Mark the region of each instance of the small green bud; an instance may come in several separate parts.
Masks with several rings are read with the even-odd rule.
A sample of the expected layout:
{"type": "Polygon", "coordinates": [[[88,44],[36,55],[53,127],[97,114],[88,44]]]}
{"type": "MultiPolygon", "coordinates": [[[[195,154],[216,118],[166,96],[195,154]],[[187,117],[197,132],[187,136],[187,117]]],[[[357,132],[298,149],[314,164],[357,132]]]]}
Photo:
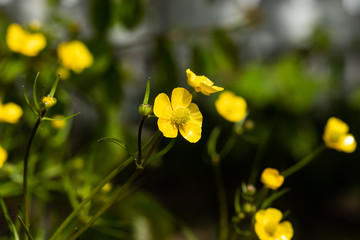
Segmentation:
{"type": "Polygon", "coordinates": [[[256,189],[254,185],[250,184],[248,185],[246,185],[246,191],[245,193],[251,196],[252,196],[256,193],[256,189]]]}
{"type": "Polygon", "coordinates": [[[42,108],[46,109],[47,110],[48,110],[54,106],[55,106],[57,102],[56,98],[50,96],[46,96],[42,98],[41,103],[42,108]]]}
{"type": "Polygon", "coordinates": [[[256,210],[256,208],[254,204],[250,203],[245,203],[243,206],[244,212],[248,214],[251,214],[255,212],[256,210]]]}
{"type": "Polygon", "coordinates": [[[138,109],[140,114],[143,116],[147,117],[148,116],[151,114],[152,114],[152,106],[149,104],[142,104],[138,107],[140,108],[138,109]]]}

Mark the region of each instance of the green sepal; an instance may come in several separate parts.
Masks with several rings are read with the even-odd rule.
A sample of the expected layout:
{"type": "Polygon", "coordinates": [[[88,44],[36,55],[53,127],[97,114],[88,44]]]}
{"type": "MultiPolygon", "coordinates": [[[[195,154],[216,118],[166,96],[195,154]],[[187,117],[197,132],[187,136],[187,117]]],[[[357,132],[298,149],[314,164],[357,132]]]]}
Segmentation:
{"type": "Polygon", "coordinates": [[[29,107],[37,117],[39,114],[34,108],[31,104],[29,100],[24,86],[22,86],[23,90],[24,97],[26,102],[29,107]]]}
{"type": "Polygon", "coordinates": [[[106,137],[104,137],[98,140],[99,144],[101,142],[112,142],[120,146],[128,152],[130,156],[134,158],[135,159],[136,159],[134,154],[130,151],[126,145],[126,144],[119,140],[114,138],[106,137]]]}
{"type": "Polygon", "coordinates": [[[59,73],[53,85],[49,94],[50,97],[54,97],[54,95],[56,91],[57,86],[60,78],[60,74],[59,73]]]}
{"type": "Polygon", "coordinates": [[[13,235],[14,239],[16,240],[20,240],[20,239],[15,226],[9,215],[9,214],[4,201],[1,195],[0,198],[0,204],[6,220],[10,230],[13,235]]]}
{"type": "Polygon", "coordinates": [[[74,117],[79,114],[81,113],[79,112],[70,116],[59,118],[54,118],[44,117],[41,119],[45,120],[52,121],[62,120],[66,120],[74,117]]]}
{"type": "Polygon", "coordinates": [[[33,89],[33,100],[35,105],[35,109],[38,111],[40,111],[40,107],[38,101],[36,86],[37,86],[37,80],[39,76],[40,72],[39,71],[36,75],[34,82],[33,89]]]}
{"type": "Polygon", "coordinates": [[[286,188],[280,191],[277,191],[271,194],[263,203],[260,207],[263,209],[263,208],[267,208],[268,207],[277,199],[282,196],[290,190],[290,188],[286,188]]]}
{"type": "Polygon", "coordinates": [[[29,240],[33,240],[33,239],[28,229],[20,216],[18,216],[18,218],[21,224],[25,231],[25,233],[29,239],[29,240]]]}
{"type": "Polygon", "coordinates": [[[143,102],[144,105],[147,105],[148,103],[149,98],[150,94],[150,76],[147,81],[145,94],[143,102]]]}
{"type": "Polygon", "coordinates": [[[160,151],[149,158],[148,163],[149,164],[155,160],[156,160],[160,158],[168,152],[174,145],[176,141],[176,138],[175,138],[171,140],[167,146],[160,151]]]}

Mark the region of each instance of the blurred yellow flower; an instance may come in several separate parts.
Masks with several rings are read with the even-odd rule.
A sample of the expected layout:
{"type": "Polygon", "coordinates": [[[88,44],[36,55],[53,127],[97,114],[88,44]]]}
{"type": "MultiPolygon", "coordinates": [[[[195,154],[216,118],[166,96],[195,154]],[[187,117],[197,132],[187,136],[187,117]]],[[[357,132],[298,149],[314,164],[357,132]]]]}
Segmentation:
{"type": "Polygon", "coordinates": [[[70,74],[69,70],[66,68],[62,66],[58,67],[56,71],[57,75],[60,75],[60,80],[67,80],[69,78],[70,74]]]}
{"type": "MultiPolygon", "coordinates": [[[[53,120],[52,119],[51,124],[53,127],[58,129],[63,128],[66,124],[66,120],[53,120]]],[[[63,116],[61,115],[56,115],[53,117],[54,119],[59,118],[63,118],[63,116]]]]}
{"type": "Polygon", "coordinates": [[[202,127],[202,121],[203,117],[197,105],[193,103],[191,103],[192,99],[192,95],[184,88],[179,87],[172,90],[171,101],[170,103],[169,97],[164,93],[161,93],[155,98],[153,112],[158,118],[158,122],[157,122],[159,129],[165,137],[172,138],[178,137],[178,129],[182,136],[188,141],[192,143],[199,141],[201,137],[202,127]]]}
{"type": "Polygon", "coordinates": [[[276,169],[270,168],[266,168],[262,173],[261,178],[261,182],[266,186],[264,187],[270,188],[274,190],[278,189],[283,183],[284,181],[284,177],[281,175],[280,175],[278,170],[276,169]]]}
{"type": "Polygon", "coordinates": [[[215,102],[215,106],[219,114],[227,120],[231,122],[237,122],[245,118],[247,110],[247,104],[245,100],[241,97],[237,96],[233,93],[229,91],[225,91],[220,94],[218,98],[215,102]]]}
{"type": "Polygon", "coordinates": [[[323,139],[327,147],[335,149],[339,151],[343,151],[349,153],[355,151],[356,147],[356,141],[353,135],[348,133],[349,129],[348,125],[346,123],[339,119],[335,117],[332,117],[328,119],[328,120],[324,130],[323,139]]]}
{"type": "Polygon", "coordinates": [[[291,223],[287,221],[280,222],[282,218],[282,212],[277,209],[273,208],[269,208],[264,210],[264,209],[258,211],[255,215],[255,231],[257,235],[260,240],[290,240],[293,236],[293,229],[291,223]]]}
{"type": "Polygon", "coordinates": [[[42,106],[47,110],[48,110],[54,106],[55,106],[57,102],[56,98],[50,96],[46,96],[42,98],[41,101],[42,106]]]}
{"type": "Polygon", "coordinates": [[[0,167],[1,169],[3,165],[7,159],[8,154],[7,153],[5,149],[1,147],[1,144],[0,146],[0,167]]]}
{"type": "Polygon", "coordinates": [[[72,70],[77,73],[81,73],[85,68],[90,67],[93,63],[93,56],[85,44],[80,41],[76,40],[71,40],[73,41],[65,42],[61,43],[58,47],[57,51],[59,59],[62,65],[67,68],[72,70]]]}
{"type": "Polygon", "coordinates": [[[209,95],[216,92],[222,91],[225,89],[224,88],[216,86],[214,86],[214,83],[206,77],[204,76],[198,76],[195,74],[189,69],[186,70],[187,78],[188,78],[187,81],[188,85],[194,88],[196,92],[200,92],[205,95],[209,95]]]}
{"type": "Polygon", "coordinates": [[[27,31],[26,31],[18,24],[13,23],[9,25],[7,29],[6,40],[8,46],[11,51],[20,53],[27,56],[36,56],[41,50],[45,48],[46,44],[46,39],[44,35],[40,33],[31,33],[27,31]]]}
{"type": "Polygon", "coordinates": [[[7,103],[3,105],[0,101],[0,122],[6,122],[14,124],[18,122],[20,118],[23,114],[23,112],[22,108],[18,105],[12,102],[7,103]]]}

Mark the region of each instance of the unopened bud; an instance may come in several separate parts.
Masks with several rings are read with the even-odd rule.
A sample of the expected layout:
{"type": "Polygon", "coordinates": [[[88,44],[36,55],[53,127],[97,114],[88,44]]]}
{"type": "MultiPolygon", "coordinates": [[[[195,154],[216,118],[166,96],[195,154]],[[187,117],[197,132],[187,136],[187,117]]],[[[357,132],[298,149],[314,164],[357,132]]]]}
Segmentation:
{"type": "Polygon", "coordinates": [[[57,102],[56,98],[49,96],[45,96],[47,97],[43,97],[41,101],[41,104],[44,109],[48,110],[54,106],[55,106],[57,102]]]}
{"type": "Polygon", "coordinates": [[[138,109],[140,114],[146,117],[146,116],[150,116],[148,115],[152,114],[152,106],[149,104],[142,104],[138,107],[140,108],[138,109]]]}
{"type": "Polygon", "coordinates": [[[245,203],[243,206],[244,212],[248,214],[251,214],[255,212],[256,210],[256,208],[254,204],[250,203],[245,203]]]}

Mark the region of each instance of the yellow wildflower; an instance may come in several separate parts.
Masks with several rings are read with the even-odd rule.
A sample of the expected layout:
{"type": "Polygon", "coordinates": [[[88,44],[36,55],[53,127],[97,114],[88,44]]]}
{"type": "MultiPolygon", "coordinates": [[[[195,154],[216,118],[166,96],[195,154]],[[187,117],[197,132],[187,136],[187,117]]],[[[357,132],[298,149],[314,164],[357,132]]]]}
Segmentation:
{"type": "Polygon", "coordinates": [[[187,81],[188,85],[194,88],[196,92],[200,92],[204,94],[205,95],[209,95],[216,92],[222,91],[225,89],[224,88],[216,86],[214,86],[214,83],[206,77],[204,76],[198,76],[195,74],[189,69],[186,70],[187,78],[188,78],[187,81]]]}
{"type": "Polygon", "coordinates": [[[1,147],[1,144],[0,146],[0,167],[1,169],[3,165],[7,159],[8,154],[7,153],[5,149],[1,147]]]}
{"type": "Polygon", "coordinates": [[[255,215],[255,231],[257,235],[260,240],[290,240],[293,236],[293,229],[291,223],[287,221],[280,222],[282,218],[282,213],[278,209],[272,208],[264,209],[258,211],[255,215]]]}
{"type": "MultiPolygon", "coordinates": [[[[51,125],[55,128],[59,129],[64,127],[66,124],[66,120],[53,120],[52,122],[51,120],[51,125]]],[[[63,116],[61,115],[56,115],[53,117],[54,119],[59,118],[63,118],[63,116]]]]}
{"type": "Polygon", "coordinates": [[[346,123],[339,119],[335,117],[332,117],[328,119],[328,120],[324,130],[323,139],[327,147],[335,149],[339,151],[343,151],[349,153],[355,151],[356,147],[356,141],[353,135],[348,133],[349,129],[348,125],[346,123]]]}
{"type": "Polygon", "coordinates": [[[43,107],[47,110],[48,110],[54,106],[55,106],[57,102],[56,98],[50,96],[46,96],[42,98],[41,103],[43,107]]]}
{"type": "Polygon", "coordinates": [[[41,50],[45,48],[46,44],[46,39],[44,35],[40,33],[31,33],[27,31],[25,31],[20,25],[13,23],[15,24],[10,24],[7,29],[6,40],[8,46],[11,51],[20,53],[27,56],[36,56],[41,50]]]}
{"type": "Polygon", "coordinates": [[[284,181],[284,177],[281,175],[280,175],[278,170],[276,169],[270,168],[266,168],[262,173],[261,178],[261,182],[268,188],[270,188],[274,190],[278,189],[283,183],[284,181]]]}
{"type": "Polygon", "coordinates": [[[81,73],[84,69],[92,65],[93,63],[93,57],[91,53],[88,49],[85,44],[80,41],[76,40],[73,40],[68,42],[64,42],[59,45],[57,50],[59,59],[63,66],[67,68],[72,70],[77,73],[81,73]]]}
{"type": "Polygon", "coordinates": [[[165,137],[172,138],[178,137],[178,129],[182,136],[188,141],[192,143],[199,141],[201,137],[202,125],[202,121],[203,117],[198,107],[195,103],[191,103],[192,99],[192,95],[184,88],[178,87],[173,90],[171,97],[171,103],[168,96],[164,93],[160,93],[156,98],[154,102],[154,106],[153,110],[154,114],[158,117],[158,122],[157,122],[159,129],[165,137]]]}
{"type": "Polygon", "coordinates": [[[12,102],[5,104],[3,105],[0,101],[0,122],[6,122],[14,124],[18,122],[23,113],[23,112],[22,108],[18,105],[12,102]]]}
{"type": "Polygon", "coordinates": [[[218,98],[215,102],[215,106],[219,114],[227,120],[231,122],[237,122],[245,118],[247,109],[247,104],[245,100],[241,97],[237,96],[233,93],[229,91],[225,91],[220,94],[218,98]]]}

